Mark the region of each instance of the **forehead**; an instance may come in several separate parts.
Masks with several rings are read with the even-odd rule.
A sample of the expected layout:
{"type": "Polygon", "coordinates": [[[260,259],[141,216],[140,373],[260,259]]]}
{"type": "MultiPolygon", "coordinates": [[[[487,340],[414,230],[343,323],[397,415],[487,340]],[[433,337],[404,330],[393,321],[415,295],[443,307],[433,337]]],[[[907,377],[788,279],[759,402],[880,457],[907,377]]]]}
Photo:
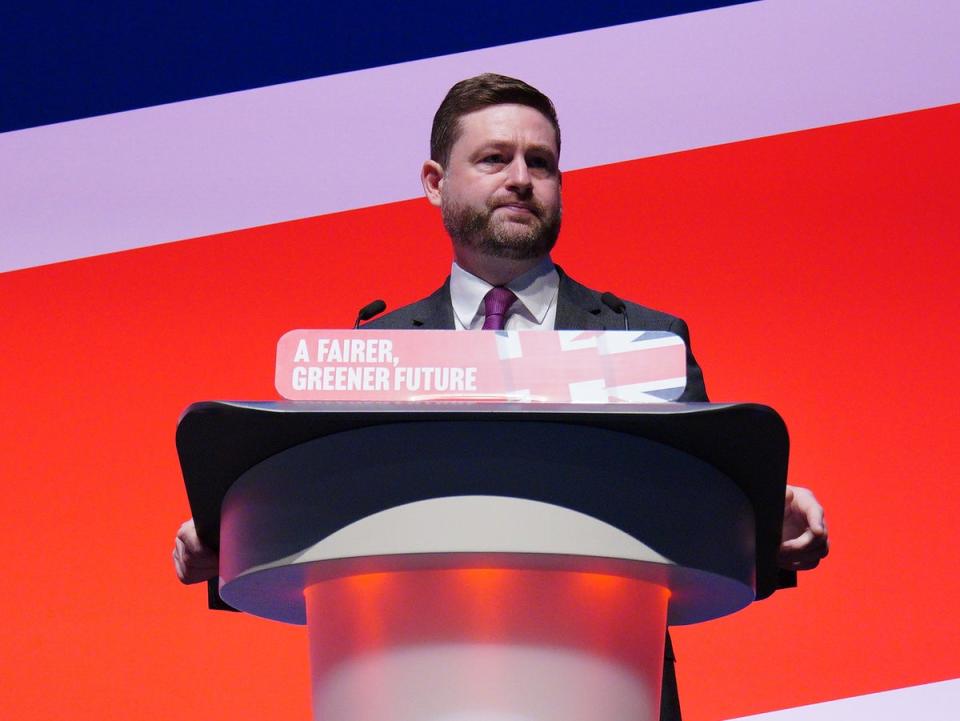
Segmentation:
{"type": "Polygon", "coordinates": [[[469,152],[487,144],[508,144],[520,146],[545,146],[557,154],[556,132],[548,119],[536,109],[525,105],[511,104],[501,104],[480,109],[459,117],[459,133],[451,153],[469,152]]]}

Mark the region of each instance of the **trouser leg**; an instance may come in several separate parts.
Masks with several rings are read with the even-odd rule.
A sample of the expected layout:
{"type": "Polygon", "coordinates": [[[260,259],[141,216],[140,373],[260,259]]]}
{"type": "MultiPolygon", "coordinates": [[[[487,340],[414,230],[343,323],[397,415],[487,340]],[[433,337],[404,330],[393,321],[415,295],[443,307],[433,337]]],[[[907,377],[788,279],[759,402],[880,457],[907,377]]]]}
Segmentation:
{"type": "Polygon", "coordinates": [[[666,636],[665,643],[663,677],[661,693],[660,721],[681,721],[680,707],[675,670],[675,658],[670,637],[668,632],[666,636]]]}

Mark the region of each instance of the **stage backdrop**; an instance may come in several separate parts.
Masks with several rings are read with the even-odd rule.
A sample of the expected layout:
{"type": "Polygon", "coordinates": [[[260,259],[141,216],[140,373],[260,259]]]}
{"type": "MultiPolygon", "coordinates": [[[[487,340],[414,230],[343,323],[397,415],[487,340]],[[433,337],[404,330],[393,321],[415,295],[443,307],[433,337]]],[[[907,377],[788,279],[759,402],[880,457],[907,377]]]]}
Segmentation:
{"type": "Polygon", "coordinates": [[[290,328],[348,327],[361,304],[382,297],[392,309],[435,290],[449,270],[451,252],[436,211],[417,195],[432,113],[453,81],[487,70],[523,77],[555,98],[564,132],[564,222],[555,260],[581,282],[686,318],[712,400],[768,403],[783,415],[792,434],[791,483],[812,486],[827,509],[834,551],[818,570],[801,575],[799,584],[732,617],[674,633],[685,719],[707,721],[757,714],[769,719],[948,718],[960,702],[955,533],[960,506],[957,478],[958,277],[960,128],[960,15],[955,4],[809,0],[753,3],[651,3],[645,15],[594,9],[544,22],[526,10],[516,23],[506,7],[442,17],[358,7],[301,18],[242,2],[231,16],[57,15],[19,40],[0,139],[0,301],[4,414],[0,459],[7,545],[2,561],[0,717],[23,719],[309,718],[306,631],[240,615],[206,611],[205,587],[181,587],[170,563],[173,534],[188,512],[173,441],[177,417],[190,402],[206,399],[273,399],[274,343],[290,328]],[[77,48],[100,33],[109,39],[80,64],[77,48]]]}

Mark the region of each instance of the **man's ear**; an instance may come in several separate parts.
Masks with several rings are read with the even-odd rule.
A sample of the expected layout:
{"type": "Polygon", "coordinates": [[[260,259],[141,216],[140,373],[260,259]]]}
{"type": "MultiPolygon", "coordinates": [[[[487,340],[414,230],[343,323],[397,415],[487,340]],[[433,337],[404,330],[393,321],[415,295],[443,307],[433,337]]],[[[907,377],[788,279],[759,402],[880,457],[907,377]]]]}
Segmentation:
{"type": "Polygon", "coordinates": [[[424,162],[421,171],[421,180],[424,190],[425,195],[429,202],[435,206],[440,207],[441,203],[441,187],[444,176],[444,169],[440,164],[432,160],[428,160],[424,162]]]}

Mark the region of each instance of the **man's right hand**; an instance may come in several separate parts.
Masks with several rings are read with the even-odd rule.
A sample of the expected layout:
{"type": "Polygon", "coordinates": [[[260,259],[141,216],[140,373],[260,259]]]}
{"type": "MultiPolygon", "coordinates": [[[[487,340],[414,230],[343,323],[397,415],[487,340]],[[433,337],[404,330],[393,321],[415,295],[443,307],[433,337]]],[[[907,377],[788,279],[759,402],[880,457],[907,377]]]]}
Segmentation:
{"type": "Polygon", "coordinates": [[[180,581],[185,584],[191,584],[201,582],[218,576],[219,558],[218,553],[204,546],[197,534],[194,521],[191,517],[182,524],[176,535],[173,553],[173,559],[177,575],[180,581]]]}

